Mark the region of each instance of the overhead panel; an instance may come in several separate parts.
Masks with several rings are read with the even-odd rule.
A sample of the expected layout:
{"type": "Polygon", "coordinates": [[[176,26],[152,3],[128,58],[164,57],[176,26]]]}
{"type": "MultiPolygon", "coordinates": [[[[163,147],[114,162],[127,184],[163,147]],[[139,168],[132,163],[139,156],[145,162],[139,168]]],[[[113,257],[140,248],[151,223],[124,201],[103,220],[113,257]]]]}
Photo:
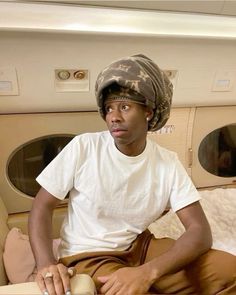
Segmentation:
{"type": "Polygon", "coordinates": [[[86,69],[56,69],[55,72],[55,88],[57,92],[88,92],[89,90],[89,71],[86,69]]]}
{"type": "Polygon", "coordinates": [[[19,91],[18,86],[16,69],[13,67],[0,67],[0,96],[6,96],[19,95],[19,91]]]}

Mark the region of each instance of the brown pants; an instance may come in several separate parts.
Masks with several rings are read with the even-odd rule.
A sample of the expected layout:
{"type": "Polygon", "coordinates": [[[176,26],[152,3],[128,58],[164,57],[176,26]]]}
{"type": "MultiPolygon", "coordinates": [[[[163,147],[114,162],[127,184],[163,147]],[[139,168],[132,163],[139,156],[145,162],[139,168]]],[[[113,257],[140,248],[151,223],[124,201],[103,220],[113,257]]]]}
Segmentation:
{"type": "MultiPolygon", "coordinates": [[[[215,250],[211,250],[201,256],[182,270],[172,274],[164,276],[154,283],[149,292],[152,294],[177,294],[220,295],[236,295],[236,256],[230,254],[222,251],[215,250]]],[[[124,251],[95,252],[89,253],[84,253],[64,258],[60,261],[68,266],[75,266],[78,273],[87,273],[94,279],[97,289],[100,290],[101,284],[96,277],[109,274],[123,267],[132,266],[137,266],[147,262],[167,251],[173,245],[174,240],[167,238],[161,239],[157,239],[147,230],[137,238],[128,250],[124,251]]]]}

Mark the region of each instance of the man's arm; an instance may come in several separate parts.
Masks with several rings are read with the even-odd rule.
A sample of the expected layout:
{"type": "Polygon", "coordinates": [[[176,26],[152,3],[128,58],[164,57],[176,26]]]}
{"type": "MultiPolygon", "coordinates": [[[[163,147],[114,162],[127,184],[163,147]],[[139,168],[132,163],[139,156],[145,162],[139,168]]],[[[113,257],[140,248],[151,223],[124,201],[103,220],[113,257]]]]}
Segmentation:
{"type": "Polygon", "coordinates": [[[37,273],[36,280],[42,292],[46,291],[50,294],[64,294],[70,288],[69,277],[67,269],[64,265],[58,264],[55,258],[53,253],[52,240],[52,216],[54,208],[61,202],[48,192],[45,189],[41,188],[35,198],[33,204],[32,209],[30,213],[29,220],[29,234],[31,246],[33,251],[36,262],[38,272],[37,273]],[[46,273],[50,273],[54,276],[52,277],[45,278],[46,273]]]}
{"type": "Polygon", "coordinates": [[[121,291],[122,288],[130,291],[130,294],[142,294],[148,291],[148,290],[153,283],[160,278],[165,275],[179,270],[194,260],[199,256],[205,252],[211,247],[212,241],[211,231],[208,222],[199,202],[196,202],[176,212],[186,230],[184,234],[177,240],[169,250],[158,257],[155,258],[138,267],[128,268],[123,268],[106,277],[101,277],[100,279],[104,284],[100,291],[105,293],[110,292],[109,294],[113,294],[113,290],[117,290],[121,291]]]}
{"type": "Polygon", "coordinates": [[[176,212],[177,215],[184,226],[185,227],[185,231],[182,236],[178,238],[174,244],[169,250],[159,257],[146,264],[149,266],[153,273],[153,280],[162,276],[166,274],[171,273],[177,271],[194,260],[198,257],[205,252],[209,250],[212,244],[212,237],[210,227],[206,217],[199,202],[194,203],[185,207],[176,212]]]}
{"type": "Polygon", "coordinates": [[[33,204],[30,214],[29,219],[29,235],[32,248],[36,261],[37,267],[41,268],[51,264],[55,264],[57,263],[55,259],[53,254],[52,243],[52,216],[54,208],[59,204],[60,200],[54,197],[48,192],[45,189],[41,188],[35,198],[33,204]]]}

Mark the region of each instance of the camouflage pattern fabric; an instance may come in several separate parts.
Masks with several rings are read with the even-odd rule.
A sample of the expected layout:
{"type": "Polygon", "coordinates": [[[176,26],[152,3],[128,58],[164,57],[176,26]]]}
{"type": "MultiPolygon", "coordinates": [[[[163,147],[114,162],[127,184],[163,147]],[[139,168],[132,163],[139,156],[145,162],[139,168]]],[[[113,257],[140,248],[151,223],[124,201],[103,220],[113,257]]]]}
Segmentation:
{"type": "Polygon", "coordinates": [[[113,62],[99,73],[95,86],[95,94],[99,111],[103,119],[105,119],[104,102],[105,97],[104,94],[104,90],[113,84],[117,84],[121,87],[131,89],[144,98],[143,100],[145,104],[153,109],[154,113],[153,119],[149,121],[149,131],[156,131],[165,125],[169,117],[173,93],[173,87],[171,82],[162,70],[149,58],[141,54],[129,57],[125,57],[113,62]]]}

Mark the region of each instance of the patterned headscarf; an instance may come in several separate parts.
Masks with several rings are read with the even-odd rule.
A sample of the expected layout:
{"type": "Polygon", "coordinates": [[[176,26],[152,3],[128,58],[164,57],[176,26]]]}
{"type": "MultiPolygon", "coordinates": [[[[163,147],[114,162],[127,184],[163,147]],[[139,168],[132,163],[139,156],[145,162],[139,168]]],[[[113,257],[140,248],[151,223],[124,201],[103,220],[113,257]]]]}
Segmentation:
{"type": "Polygon", "coordinates": [[[172,102],[173,88],[172,84],[164,72],[149,58],[140,54],[129,57],[125,57],[112,63],[102,70],[98,76],[95,87],[95,93],[100,114],[104,120],[105,118],[104,101],[107,97],[107,93],[111,91],[116,83],[125,93],[125,89],[131,100],[143,102],[144,104],[152,109],[154,114],[152,119],[149,121],[148,130],[151,131],[155,131],[163,127],[169,118],[171,103],[172,102]]]}

